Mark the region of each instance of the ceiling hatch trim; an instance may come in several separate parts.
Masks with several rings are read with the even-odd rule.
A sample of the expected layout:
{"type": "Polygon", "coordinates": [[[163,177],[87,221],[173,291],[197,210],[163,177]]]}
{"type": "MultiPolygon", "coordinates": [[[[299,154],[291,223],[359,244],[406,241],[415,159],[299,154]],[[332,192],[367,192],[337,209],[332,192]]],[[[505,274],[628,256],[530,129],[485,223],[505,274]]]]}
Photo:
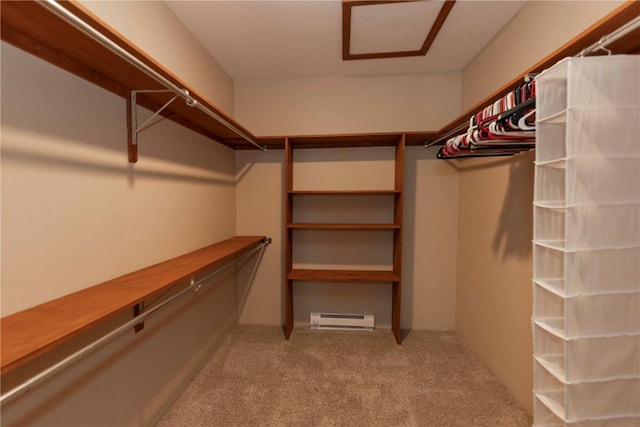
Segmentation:
{"type": "Polygon", "coordinates": [[[442,5],[425,38],[420,49],[371,52],[363,53],[352,53],[351,48],[352,34],[353,8],[364,6],[370,6],[396,4],[415,2],[422,2],[426,0],[376,0],[372,1],[360,0],[343,0],[342,7],[342,36],[343,60],[377,59],[382,58],[392,58],[416,56],[425,56],[434,41],[457,0],[445,0],[442,5]]]}

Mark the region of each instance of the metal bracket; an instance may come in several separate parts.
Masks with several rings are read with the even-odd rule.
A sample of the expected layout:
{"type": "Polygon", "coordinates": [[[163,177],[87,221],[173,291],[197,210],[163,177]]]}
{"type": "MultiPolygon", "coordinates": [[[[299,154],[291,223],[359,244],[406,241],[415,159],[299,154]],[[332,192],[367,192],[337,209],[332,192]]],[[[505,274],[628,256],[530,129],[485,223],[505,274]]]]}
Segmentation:
{"type": "MultiPolygon", "coordinates": [[[[152,121],[175,100],[182,95],[176,94],[167,102],[147,119],[143,124],[138,127],[137,122],[137,93],[176,93],[172,90],[164,89],[158,90],[132,90],[130,97],[127,101],[128,146],[129,162],[134,163],[137,161],[137,156],[138,134],[142,131],[150,126],[152,121]]],[[[197,104],[197,100],[191,97],[188,90],[184,89],[181,92],[186,96],[185,103],[189,106],[194,108],[197,104]]]]}
{"type": "MultiPolygon", "coordinates": [[[[133,308],[134,310],[134,314],[133,312],[134,317],[136,317],[142,314],[144,310],[144,302],[140,302],[142,303],[135,304],[133,308]]],[[[134,333],[138,333],[144,329],[144,321],[134,325],[134,333]]]]}

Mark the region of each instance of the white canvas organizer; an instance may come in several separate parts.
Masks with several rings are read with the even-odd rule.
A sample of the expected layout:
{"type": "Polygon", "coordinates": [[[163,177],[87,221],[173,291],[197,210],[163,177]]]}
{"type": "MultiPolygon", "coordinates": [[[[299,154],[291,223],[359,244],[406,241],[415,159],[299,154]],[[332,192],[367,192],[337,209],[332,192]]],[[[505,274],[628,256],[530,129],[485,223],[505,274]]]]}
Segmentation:
{"type": "Polygon", "coordinates": [[[534,418],[534,426],[640,426],[640,56],[620,55],[565,59],[539,75],[536,81],[537,102],[533,261],[534,418]]]}

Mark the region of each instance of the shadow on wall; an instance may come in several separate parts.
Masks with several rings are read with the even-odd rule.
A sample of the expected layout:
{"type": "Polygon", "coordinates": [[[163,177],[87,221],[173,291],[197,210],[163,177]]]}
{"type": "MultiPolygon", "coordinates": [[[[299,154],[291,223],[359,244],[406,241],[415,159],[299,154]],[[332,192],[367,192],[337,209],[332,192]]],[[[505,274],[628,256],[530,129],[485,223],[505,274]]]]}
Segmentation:
{"type": "Polygon", "coordinates": [[[240,263],[237,268],[238,273],[237,290],[238,299],[237,304],[237,310],[238,316],[243,310],[250,291],[254,283],[258,268],[261,264],[267,246],[264,246],[256,257],[252,256],[246,261],[240,263]]]}
{"type": "MultiPolygon", "coordinates": [[[[502,200],[502,204],[496,225],[496,229],[491,242],[491,251],[503,261],[509,258],[525,259],[531,256],[533,233],[533,196],[535,151],[531,150],[508,157],[499,157],[480,159],[476,159],[472,162],[466,159],[448,161],[455,169],[461,172],[468,172],[472,171],[481,172],[482,176],[478,175],[475,179],[482,179],[494,186],[499,186],[504,179],[501,175],[496,175],[509,165],[509,171],[506,179],[507,183],[502,200]]],[[[493,189],[483,194],[489,198],[493,194],[500,198],[499,189],[493,189]]],[[[476,217],[480,224],[483,219],[487,220],[486,215],[476,217]]],[[[483,205],[491,204],[492,200],[486,199],[483,205]]]]}
{"type": "Polygon", "coordinates": [[[531,150],[513,157],[510,163],[509,178],[497,227],[491,246],[494,253],[500,255],[500,259],[505,260],[510,257],[521,258],[530,257],[532,249],[531,242],[533,238],[533,192],[535,151],[531,150]]]}
{"type": "MultiPolygon", "coordinates": [[[[232,167],[231,150],[212,140],[161,116],[152,121],[149,126],[139,133],[139,156],[143,166],[127,169],[127,111],[124,99],[9,45],[3,44],[1,69],[2,139],[3,156],[8,149],[20,161],[35,161],[39,167],[48,163],[54,166],[71,167],[91,172],[97,167],[103,172],[129,173],[128,179],[133,182],[133,171],[139,172],[149,164],[160,163],[164,166],[160,173],[154,171],[152,177],[208,182],[211,174],[227,175],[232,167]],[[167,164],[174,166],[178,171],[164,175],[167,164]]],[[[153,113],[147,109],[138,106],[138,126],[142,125],[153,113]]],[[[220,183],[214,178],[213,183],[220,183]]]]}

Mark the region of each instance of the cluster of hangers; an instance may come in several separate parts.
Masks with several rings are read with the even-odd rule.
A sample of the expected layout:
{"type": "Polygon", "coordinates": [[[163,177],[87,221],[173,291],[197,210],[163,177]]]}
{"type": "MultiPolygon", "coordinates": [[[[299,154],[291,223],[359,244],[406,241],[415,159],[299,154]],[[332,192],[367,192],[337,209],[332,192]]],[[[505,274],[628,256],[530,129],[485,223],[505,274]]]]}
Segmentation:
{"type": "Polygon", "coordinates": [[[469,121],[469,126],[466,132],[455,136],[447,140],[437,153],[437,158],[444,159],[470,157],[499,156],[507,156],[535,147],[535,81],[532,75],[527,75],[524,82],[518,85],[515,89],[471,117],[469,121]]]}

